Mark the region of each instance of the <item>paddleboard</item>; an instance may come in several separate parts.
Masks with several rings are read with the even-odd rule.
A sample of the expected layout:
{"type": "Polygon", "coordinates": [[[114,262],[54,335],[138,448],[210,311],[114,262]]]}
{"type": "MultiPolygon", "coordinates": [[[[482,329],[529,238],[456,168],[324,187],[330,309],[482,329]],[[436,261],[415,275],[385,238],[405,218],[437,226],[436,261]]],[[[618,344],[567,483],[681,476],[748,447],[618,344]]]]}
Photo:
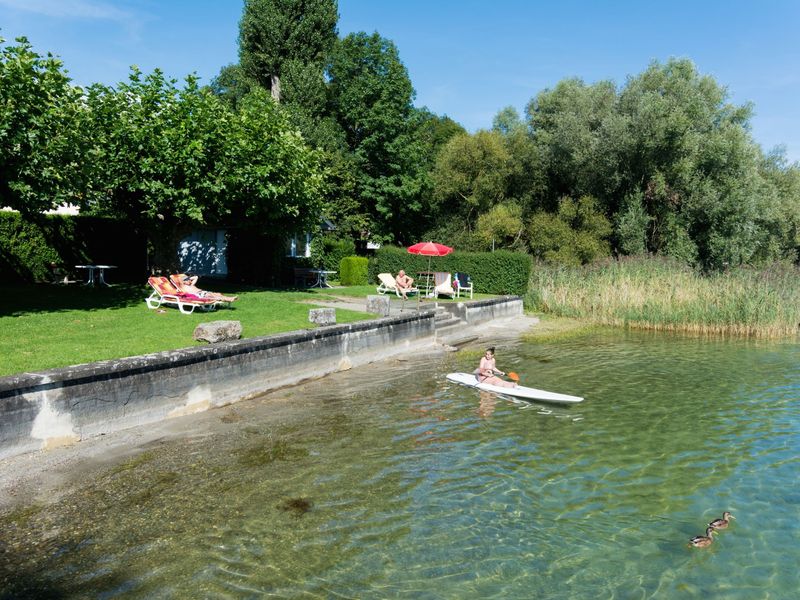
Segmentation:
{"type": "Polygon", "coordinates": [[[485,391],[528,400],[534,400],[555,403],[563,403],[568,404],[581,402],[584,398],[551,392],[544,390],[524,386],[510,387],[498,386],[479,382],[475,375],[471,373],[449,373],[446,378],[450,381],[485,391]]]}

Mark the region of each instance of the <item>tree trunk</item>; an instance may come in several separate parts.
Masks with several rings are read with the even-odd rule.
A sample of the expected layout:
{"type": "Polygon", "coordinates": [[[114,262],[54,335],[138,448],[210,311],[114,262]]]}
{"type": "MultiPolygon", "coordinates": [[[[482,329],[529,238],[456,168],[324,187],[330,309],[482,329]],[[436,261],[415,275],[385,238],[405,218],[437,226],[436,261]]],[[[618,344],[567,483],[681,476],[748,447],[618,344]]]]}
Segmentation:
{"type": "Polygon", "coordinates": [[[279,76],[272,74],[274,75],[270,75],[270,90],[272,98],[274,99],[276,103],[280,103],[281,89],[279,76]]]}

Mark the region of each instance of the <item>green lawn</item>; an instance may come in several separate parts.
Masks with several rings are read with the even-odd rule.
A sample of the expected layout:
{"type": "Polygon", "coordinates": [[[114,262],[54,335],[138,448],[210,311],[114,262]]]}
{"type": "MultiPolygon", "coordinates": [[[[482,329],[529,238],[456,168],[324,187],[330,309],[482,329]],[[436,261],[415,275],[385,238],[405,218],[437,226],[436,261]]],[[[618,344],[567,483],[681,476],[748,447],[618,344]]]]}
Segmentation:
{"type": "MultiPolygon", "coordinates": [[[[21,284],[3,286],[0,303],[0,376],[199,345],[191,338],[195,326],[203,321],[229,319],[241,321],[245,338],[315,327],[308,320],[309,302],[336,295],[361,296],[375,292],[374,285],[330,290],[289,291],[260,289],[244,286],[216,284],[208,287],[216,291],[240,295],[239,299],[227,308],[208,313],[196,311],[191,315],[182,314],[174,307],[165,307],[163,312],[147,309],[144,300],[151,290],[147,286],[122,284],[107,288],[90,288],[81,285],[21,284]]],[[[369,314],[337,309],[337,322],[344,323],[375,317],[369,314]]]]}

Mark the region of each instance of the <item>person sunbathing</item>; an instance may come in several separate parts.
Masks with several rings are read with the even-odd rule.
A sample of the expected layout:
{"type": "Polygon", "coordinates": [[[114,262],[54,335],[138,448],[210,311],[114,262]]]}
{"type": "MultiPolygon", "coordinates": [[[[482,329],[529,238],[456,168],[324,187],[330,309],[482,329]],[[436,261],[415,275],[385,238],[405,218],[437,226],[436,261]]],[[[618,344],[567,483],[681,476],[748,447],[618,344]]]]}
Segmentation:
{"type": "Polygon", "coordinates": [[[213,299],[222,302],[234,302],[238,297],[236,296],[229,296],[219,293],[206,291],[201,289],[196,286],[198,280],[198,276],[189,276],[185,274],[174,274],[169,277],[172,282],[180,292],[192,294],[201,298],[213,299]]]}
{"type": "Polygon", "coordinates": [[[413,290],[413,286],[414,280],[406,274],[403,269],[401,269],[395,279],[395,282],[399,292],[400,292],[404,299],[407,298],[407,293],[413,290]]]}

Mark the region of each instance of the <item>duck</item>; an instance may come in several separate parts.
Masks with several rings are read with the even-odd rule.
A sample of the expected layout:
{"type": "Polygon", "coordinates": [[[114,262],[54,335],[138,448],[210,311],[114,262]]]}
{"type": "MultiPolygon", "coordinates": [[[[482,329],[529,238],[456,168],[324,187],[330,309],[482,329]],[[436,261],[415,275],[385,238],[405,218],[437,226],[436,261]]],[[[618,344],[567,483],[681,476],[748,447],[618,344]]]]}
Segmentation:
{"type": "Polygon", "coordinates": [[[689,541],[690,545],[696,547],[706,547],[712,544],[713,540],[712,534],[716,532],[714,528],[709,526],[706,530],[705,535],[701,535],[693,537],[689,541]]]}
{"type": "Polygon", "coordinates": [[[725,529],[730,525],[730,520],[735,518],[730,512],[726,511],[723,514],[721,519],[716,519],[709,523],[708,526],[716,530],[721,529],[725,529]]]}

